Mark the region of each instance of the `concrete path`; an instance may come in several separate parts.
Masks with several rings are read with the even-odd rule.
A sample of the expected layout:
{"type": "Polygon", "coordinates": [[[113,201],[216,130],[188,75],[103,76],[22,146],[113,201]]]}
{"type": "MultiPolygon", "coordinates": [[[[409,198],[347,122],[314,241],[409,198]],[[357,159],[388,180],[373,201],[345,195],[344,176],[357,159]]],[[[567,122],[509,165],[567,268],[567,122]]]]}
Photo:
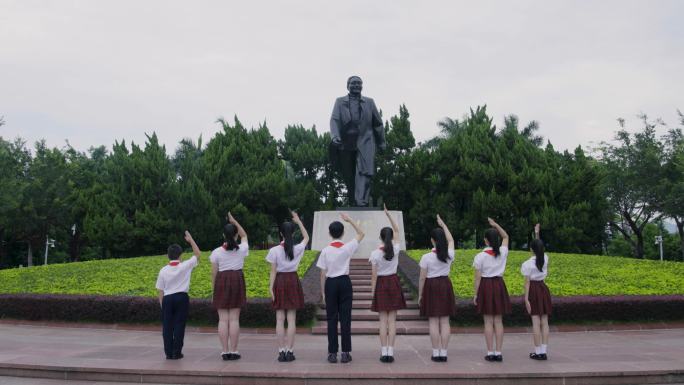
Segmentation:
{"type": "Polygon", "coordinates": [[[431,347],[427,336],[397,336],[395,364],[379,363],[379,343],[376,336],[353,336],[353,362],[349,364],[330,364],[326,362],[326,337],[314,335],[298,335],[295,350],[297,361],[290,363],[277,363],[274,336],[249,334],[242,336],[240,343],[241,360],[233,362],[220,361],[218,337],[212,333],[187,333],[184,351],[185,358],[178,361],[163,360],[161,335],[157,332],[0,325],[0,376],[27,376],[77,380],[162,383],[261,384],[285,382],[292,384],[388,383],[491,384],[635,384],[684,383],[684,329],[637,331],[558,333],[552,334],[548,362],[530,361],[531,338],[530,334],[510,334],[506,336],[503,363],[490,363],[483,360],[484,342],[481,335],[454,335],[450,344],[448,364],[430,362],[431,347]]]}

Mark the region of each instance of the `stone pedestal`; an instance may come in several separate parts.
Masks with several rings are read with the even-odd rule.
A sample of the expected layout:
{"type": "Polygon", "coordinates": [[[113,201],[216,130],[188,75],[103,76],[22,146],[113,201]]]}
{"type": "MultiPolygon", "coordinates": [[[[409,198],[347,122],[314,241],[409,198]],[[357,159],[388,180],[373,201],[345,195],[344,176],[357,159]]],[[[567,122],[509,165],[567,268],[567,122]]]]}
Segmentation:
{"type": "MultiPolygon", "coordinates": [[[[360,226],[365,234],[365,236],[353,258],[368,259],[371,252],[379,247],[383,243],[380,239],[380,230],[384,227],[390,227],[391,225],[383,210],[361,210],[355,209],[348,211],[341,210],[337,211],[315,211],[314,218],[311,249],[314,250],[321,250],[329,244],[332,240],[329,234],[328,225],[334,221],[339,221],[344,224],[345,230],[342,240],[344,243],[351,241],[355,235],[354,229],[347,223],[341,220],[340,213],[347,213],[355,222],[360,220],[360,226]]],[[[402,250],[406,250],[406,245],[404,235],[403,215],[401,211],[388,211],[396,223],[399,229],[399,238],[402,250]]]]}

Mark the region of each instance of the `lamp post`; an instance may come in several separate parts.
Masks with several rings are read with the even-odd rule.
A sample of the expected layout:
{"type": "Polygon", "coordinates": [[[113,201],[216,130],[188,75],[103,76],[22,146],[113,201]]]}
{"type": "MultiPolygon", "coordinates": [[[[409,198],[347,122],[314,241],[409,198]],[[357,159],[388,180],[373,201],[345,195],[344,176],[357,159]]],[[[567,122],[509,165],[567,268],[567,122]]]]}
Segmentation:
{"type": "Polygon", "coordinates": [[[656,236],[655,237],[655,244],[659,245],[660,259],[660,261],[663,261],[663,239],[662,235],[658,235],[656,236]]]}
{"type": "Polygon", "coordinates": [[[55,243],[55,240],[53,239],[49,239],[49,236],[46,236],[45,250],[44,265],[47,265],[49,247],[54,247],[55,243]]]}

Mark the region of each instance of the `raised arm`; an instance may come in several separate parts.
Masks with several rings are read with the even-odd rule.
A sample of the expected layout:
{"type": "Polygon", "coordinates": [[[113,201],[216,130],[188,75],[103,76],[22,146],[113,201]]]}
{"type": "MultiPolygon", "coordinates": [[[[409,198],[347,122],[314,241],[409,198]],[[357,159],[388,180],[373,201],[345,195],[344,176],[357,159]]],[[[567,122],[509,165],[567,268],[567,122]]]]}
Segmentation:
{"type": "Polygon", "coordinates": [[[453,251],[454,247],[454,239],[448,228],[444,222],[438,214],[437,217],[437,222],[438,226],[440,226],[444,232],[448,243],[448,249],[453,251]]]}
{"type": "Polygon", "coordinates": [[[303,237],[302,243],[308,244],[309,240],[309,235],[306,229],[301,220],[296,212],[292,211],[291,210],[292,219],[293,217],[293,222],[297,224],[303,237]]]}
{"type": "Polygon", "coordinates": [[[186,229],[185,234],[185,240],[191,245],[193,252],[193,253],[197,258],[197,263],[199,263],[201,254],[201,252],[196,243],[189,232],[186,229]]]}
{"type": "Polygon", "coordinates": [[[540,225],[541,224],[537,223],[534,228],[535,239],[540,239],[540,225]]]}
{"type": "Polygon", "coordinates": [[[509,237],[505,230],[497,223],[491,218],[488,218],[489,225],[496,229],[502,239],[502,243],[501,246],[504,247],[508,247],[509,243],[509,237]]]}
{"type": "Polygon", "coordinates": [[[341,213],[341,218],[346,222],[350,224],[354,229],[356,233],[356,239],[359,243],[363,239],[365,235],[361,228],[360,229],[359,223],[355,223],[347,214],[341,213]]]}
{"type": "Polygon", "coordinates": [[[247,238],[247,234],[243,228],[239,223],[232,215],[229,211],[228,213],[227,218],[229,222],[230,223],[236,226],[236,227],[238,231],[238,235],[240,238],[242,243],[243,242],[248,242],[247,238]]]}
{"type": "Polygon", "coordinates": [[[384,212],[386,215],[390,223],[393,230],[393,241],[394,243],[399,242],[399,230],[397,224],[389,213],[388,209],[387,209],[386,205],[383,204],[384,212]]]}

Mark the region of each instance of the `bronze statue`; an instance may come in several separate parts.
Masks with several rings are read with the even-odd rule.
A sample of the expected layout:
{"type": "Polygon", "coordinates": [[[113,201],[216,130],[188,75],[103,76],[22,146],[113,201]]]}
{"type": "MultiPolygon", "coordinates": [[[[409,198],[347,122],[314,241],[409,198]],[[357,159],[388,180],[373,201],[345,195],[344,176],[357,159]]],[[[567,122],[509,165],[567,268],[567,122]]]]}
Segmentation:
{"type": "Polygon", "coordinates": [[[384,134],[384,127],[380,115],[373,99],[361,95],[363,81],[357,76],[351,76],[347,81],[348,95],[337,98],[334,105],[330,122],[330,129],[332,140],[330,148],[331,161],[335,167],[341,171],[347,190],[350,206],[365,207],[369,205],[371,180],[375,172],[375,157],[376,149],[384,150],[386,146],[384,134]]]}

